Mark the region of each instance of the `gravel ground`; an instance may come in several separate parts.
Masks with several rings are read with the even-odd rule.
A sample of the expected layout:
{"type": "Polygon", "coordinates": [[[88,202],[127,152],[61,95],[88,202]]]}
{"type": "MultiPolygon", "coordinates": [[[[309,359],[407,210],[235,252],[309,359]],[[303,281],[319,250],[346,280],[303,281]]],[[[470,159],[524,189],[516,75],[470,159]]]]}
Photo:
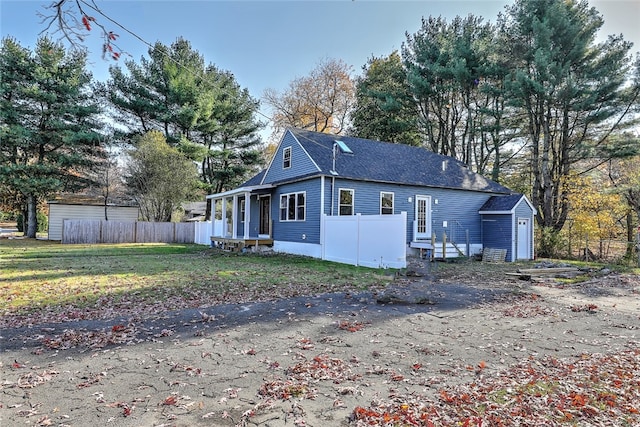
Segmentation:
{"type": "Polygon", "coordinates": [[[524,362],[552,357],[561,360],[578,360],[588,354],[611,354],[640,349],[640,278],[632,275],[605,274],[579,284],[566,284],[552,280],[538,282],[526,281],[499,272],[465,273],[460,269],[438,269],[417,260],[409,277],[398,278],[383,294],[330,294],[252,304],[236,304],[157,314],[153,319],[116,319],[98,322],[71,322],[0,330],[0,420],[1,426],[199,426],[356,426],[355,409],[403,396],[418,396],[421,401],[442,399],[444,389],[472,384],[500,376],[524,362]]]}

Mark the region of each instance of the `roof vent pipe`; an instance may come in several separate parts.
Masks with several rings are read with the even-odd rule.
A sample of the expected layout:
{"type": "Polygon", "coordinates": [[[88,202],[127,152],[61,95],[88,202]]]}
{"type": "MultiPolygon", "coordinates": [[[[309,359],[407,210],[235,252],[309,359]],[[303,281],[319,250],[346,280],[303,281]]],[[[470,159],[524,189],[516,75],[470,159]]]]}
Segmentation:
{"type": "Polygon", "coordinates": [[[443,172],[446,171],[447,162],[444,159],[442,162],[442,170],[443,172]]]}
{"type": "Polygon", "coordinates": [[[335,143],[333,144],[332,153],[332,169],[330,170],[330,174],[336,176],[334,175],[338,175],[337,171],[336,170],[336,153],[338,145],[339,144],[335,143]]]}

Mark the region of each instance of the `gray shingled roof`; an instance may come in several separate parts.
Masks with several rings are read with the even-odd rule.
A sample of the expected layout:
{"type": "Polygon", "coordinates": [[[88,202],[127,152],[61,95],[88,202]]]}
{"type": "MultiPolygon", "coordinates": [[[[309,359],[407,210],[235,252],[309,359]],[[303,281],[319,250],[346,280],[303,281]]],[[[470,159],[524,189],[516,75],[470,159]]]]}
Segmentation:
{"type": "Polygon", "coordinates": [[[519,202],[523,196],[522,194],[513,194],[506,196],[498,196],[500,197],[493,196],[488,199],[479,210],[480,213],[485,212],[508,212],[512,210],[519,202]]]}
{"type": "MultiPolygon", "coordinates": [[[[330,175],[333,168],[333,147],[336,140],[342,141],[352,150],[353,154],[337,152],[335,167],[338,177],[360,180],[444,188],[471,190],[504,194],[512,194],[511,190],[470,170],[462,163],[450,157],[437,154],[422,148],[347,136],[343,136],[295,129],[288,129],[306,151],[321,170],[311,175],[330,175]]],[[[241,186],[245,187],[258,183],[266,171],[262,171],[241,186]]]]}
{"type": "Polygon", "coordinates": [[[318,165],[322,174],[329,174],[333,166],[332,155],[333,146],[336,140],[341,140],[352,150],[353,154],[342,153],[338,150],[335,169],[339,177],[370,181],[388,182],[411,185],[471,190],[509,194],[513,192],[501,185],[469,170],[464,164],[450,157],[437,154],[422,148],[401,144],[396,144],[346,136],[342,136],[294,129],[289,130],[318,165]]]}
{"type": "Polygon", "coordinates": [[[244,183],[239,187],[247,187],[260,185],[261,182],[266,172],[266,169],[264,169],[244,183]]]}

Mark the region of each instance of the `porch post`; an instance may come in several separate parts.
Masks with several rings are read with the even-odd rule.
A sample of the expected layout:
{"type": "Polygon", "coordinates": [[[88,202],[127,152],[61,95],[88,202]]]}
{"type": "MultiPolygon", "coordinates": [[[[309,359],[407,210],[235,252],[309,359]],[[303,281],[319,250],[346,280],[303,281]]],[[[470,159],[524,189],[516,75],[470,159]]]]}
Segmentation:
{"type": "Polygon", "coordinates": [[[226,206],[227,202],[227,198],[223,196],[222,200],[222,204],[221,208],[222,210],[221,214],[222,220],[222,230],[221,237],[226,238],[227,236],[227,220],[226,216],[227,208],[226,206]]]}
{"type": "Polygon", "coordinates": [[[246,192],[244,193],[245,201],[244,224],[244,238],[246,241],[249,237],[250,221],[250,192],[246,192]]]}
{"type": "Polygon", "coordinates": [[[210,237],[214,236],[215,230],[215,222],[216,218],[215,205],[215,199],[211,198],[209,201],[211,205],[210,210],[211,214],[210,219],[210,237]]]}
{"type": "Polygon", "coordinates": [[[238,196],[234,194],[233,198],[232,213],[232,237],[233,239],[237,239],[237,224],[238,218],[237,212],[238,200],[238,196]]]}

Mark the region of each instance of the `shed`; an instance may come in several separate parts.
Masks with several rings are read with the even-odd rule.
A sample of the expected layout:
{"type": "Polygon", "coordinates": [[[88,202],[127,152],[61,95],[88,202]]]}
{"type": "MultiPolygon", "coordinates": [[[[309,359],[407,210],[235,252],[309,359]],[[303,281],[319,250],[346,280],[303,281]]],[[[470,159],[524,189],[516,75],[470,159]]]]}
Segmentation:
{"type": "Polygon", "coordinates": [[[47,202],[49,207],[48,224],[48,240],[62,240],[62,226],[65,219],[109,220],[120,221],[130,221],[134,222],[138,220],[139,210],[138,206],[111,204],[106,205],[95,198],[77,197],[58,199],[47,202]]]}
{"type": "Polygon", "coordinates": [[[514,194],[509,196],[491,197],[482,205],[479,211],[482,221],[482,235],[483,247],[489,249],[506,249],[506,260],[511,261],[534,259],[534,243],[533,222],[537,211],[527,197],[521,194],[514,194]]]}

